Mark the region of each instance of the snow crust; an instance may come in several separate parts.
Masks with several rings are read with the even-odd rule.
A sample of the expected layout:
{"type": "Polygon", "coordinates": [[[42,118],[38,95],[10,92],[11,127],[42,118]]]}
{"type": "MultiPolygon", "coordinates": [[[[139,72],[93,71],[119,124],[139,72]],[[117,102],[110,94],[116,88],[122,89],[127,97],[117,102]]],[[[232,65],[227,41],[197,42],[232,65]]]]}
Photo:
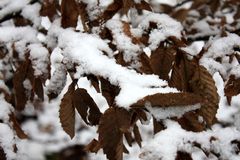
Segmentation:
{"type": "Polygon", "coordinates": [[[160,79],[154,75],[142,75],[133,70],[128,69],[120,65],[116,64],[115,60],[110,58],[103,54],[103,51],[111,56],[112,51],[104,41],[95,35],[91,35],[83,33],[77,33],[69,29],[64,30],[55,25],[50,28],[49,33],[51,35],[56,35],[59,42],[57,47],[62,48],[62,53],[66,62],[76,63],[80,66],[77,67],[77,73],[75,74],[75,78],[80,78],[82,74],[86,73],[87,74],[91,73],[105,78],[109,80],[113,84],[118,86],[122,89],[119,94],[116,98],[116,103],[120,106],[127,107],[141,98],[145,97],[147,95],[158,93],[162,93],[177,92],[177,90],[173,88],[167,87],[162,87],[167,85],[167,82],[160,79]]]}
{"type": "Polygon", "coordinates": [[[199,133],[189,132],[181,128],[181,126],[176,122],[168,120],[164,124],[168,127],[159,133],[143,147],[143,151],[140,155],[140,159],[147,160],[154,160],[158,159],[167,160],[171,160],[175,159],[178,150],[187,152],[192,155],[193,159],[207,159],[211,158],[216,159],[217,157],[212,154],[207,157],[202,150],[197,147],[192,146],[192,143],[199,143],[203,149],[216,151],[214,152],[222,154],[222,159],[229,159],[236,160],[240,158],[240,156],[232,154],[234,151],[234,147],[231,147],[231,140],[240,138],[239,131],[233,127],[223,128],[217,125],[213,126],[212,130],[204,131],[199,133]],[[210,141],[213,136],[215,140],[210,141]]]}
{"type": "Polygon", "coordinates": [[[150,35],[149,33],[149,38],[148,43],[149,41],[149,47],[151,50],[155,50],[158,47],[159,43],[167,39],[168,37],[173,36],[179,39],[181,39],[181,32],[183,29],[182,24],[173,19],[169,16],[165,14],[162,14],[150,13],[146,15],[145,15],[141,21],[138,27],[142,29],[142,30],[146,32],[148,30],[150,23],[150,22],[154,22],[157,24],[157,28],[156,29],[152,29],[150,35]]]}

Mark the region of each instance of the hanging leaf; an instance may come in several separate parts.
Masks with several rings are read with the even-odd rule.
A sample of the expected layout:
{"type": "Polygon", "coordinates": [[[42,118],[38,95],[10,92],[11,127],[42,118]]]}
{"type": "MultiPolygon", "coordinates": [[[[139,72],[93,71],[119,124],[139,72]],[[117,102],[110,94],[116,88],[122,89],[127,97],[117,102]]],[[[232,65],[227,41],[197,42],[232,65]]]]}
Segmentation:
{"type": "Polygon", "coordinates": [[[42,82],[40,78],[34,78],[34,80],[33,89],[36,94],[38,97],[39,99],[40,97],[40,100],[44,101],[44,94],[42,82]]]}
{"type": "Polygon", "coordinates": [[[204,130],[206,127],[206,125],[203,120],[201,122],[201,117],[197,111],[192,111],[185,113],[181,118],[177,120],[179,124],[180,124],[182,128],[188,131],[200,132],[204,130]]]}
{"type": "Polygon", "coordinates": [[[217,112],[219,100],[219,96],[217,92],[217,87],[216,89],[215,83],[210,73],[202,66],[198,66],[195,70],[194,74],[190,82],[190,86],[193,92],[205,98],[207,101],[203,104],[202,105],[199,111],[199,114],[203,117],[207,124],[207,125],[211,126],[213,123],[213,121],[217,112]]]}
{"type": "Polygon", "coordinates": [[[153,116],[153,130],[154,134],[155,134],[159,132],[165,128],[163,124],[161,123],[163,122],[158,122],[153,116]]]}
{"type": "Polygon", "coordinates": [[[96,76],[92,74],[87,76],[88,80],[92,83],[91,84],[99,94],[100,92],[99,81],[97,77],[98,76],[96,76]]]}
{"type": "Polygon", "coordinates": [[[189,9],[182,8],[184,9],[180,9],[174,12],[173,12],[171,16],[175,19],[181,22],[185,21],[189,11],[189,9]]]}
{"type": "Polygon", "coordinates": [[[61,4],[61,8],[62,18],[61,23],[63,28],[72,27],[76,27],[77,25],[78,18],[79,14],[78,12],[78,8],[77,4],[75,0],[62,0],[61,4]]]}
{"type": "Polygon", "coordinates": [[[171,77],[169,81],[169,85],[170,87],[174,87],[181,91],[184,91],[191,92],[191,89],[189,88],[189,84],[188,84],[192,77],[194,73],[195,68],[199,65],[194,63],[193,62],[188,60],[186,54],[180,50],[177,50],[177,53],[175,57],[173,68],[172,67],[172,72],[171,77]]]}
{"type": "Polygon", "coordinates": [[[124,135],[129,146],[132,146],[133,141],[134,143],[134,138],[132,136],[131,132],[128,132],[124,133],[124,135]]]}
{"type": "Polygon", "coordinates": [[[25,105],[28,99],[26,95],[26,89],[24,87],[23,83],[25,79],[28,72],[29,67],[31,64],[30,60],[28,59],[22,63],[19,67],[14,74],[13,80],[13,84],[15,93],[15,99],[16,109],[21,111],[22,110],[25,108],[25,105]]]}
{"type": "Polygon", "coordinates": [[[151,74],[153,73],[153,70],[150,64],[150,60],[148,56],[144,53],[142,53],[137,57],[139,57],[139,61],[141,64],[140,70],[142,72],[140,73],[151,74]]]}
{"type": "Polygon", "coordinates": [[[169,73],[172,67],[173,61],[174,61],[174,57],[175,49],[171,47],[165,47],[160,45],[156,50],[152,52],[150,59],[150,63],[153,70],[155,74],[159,75],[160,78],[165,80],[169,80],[169,73]]]}
{"type": "Polygon", "coordinates": [[[20,139],[27,139],[28,137],[24,132],[17,121],[16,117],[15,117],[14,113],[11,113],[9,116],[9,120],[11,123],[12,127],[15,131],[17,135],[20,139]]]}
{"type": "Polygon", "coordinates": [[[40,15],[43,16],[48,16],[48,17],[52,22],[54,19],[54,18],[57,14],[57,9],[58,5],[57,5],[55,0],[44,0],[42,4],[41,10],[40,11],[40,15]]]}
{"type": "Polygon", "coordinates": [[[118,86],[113,85],[107,80],[103,78],[100,78],[101,86],[102,95],[106,98],[107,101],[109,106],[113,106],[115,98],[119,93],[120,89],[118,86]]]}
{"type": "Polygon", "coordinates": [[[94,139],[86,146],[85,146],[84,150],[87,151],[95,153],[99,152],[98,151],[101,147],[100,143],[95,139],[94,139]]]}
{"type": "Polygon", "coordinates": [[[75,109],[73,104],[72,99],[74,92],[75,88],[75,84],[76,83],[72,82],[69,87],[68,90],[63,97],[61,101],[60,107],[59,114],[60,121],[63,129],[71,138],[73,138],[75,134],[75,109]]]}
{"type": "Polygon", "coordinates": [[[144,0],[140,0],[142,1],[140,3],[136,3],[134,4],[136,9],[141,10],[145,10],[152,11],[150,4],[144,0]]]}
{"type": "Polygon", "coordinates": [[[240,94],[240,78],[236,79],[234,75],[231,75],[228,80],[226,85],[225,86],[224,91],[228,101],[228,104],[231,105],[231,100],[232,96],[236,96],[236,95],[240,94]]]}
{"type": "Polygon", "coordinates": [[[73,94],[73,104],[76,109],[77,109],[78,113],[79,113],[86,124],[95,125],[99,124],[99,120],[101,116],[101,113],[99,109],[96,104],[92,98],[88,93],[87,90],[80,88],[79,88],[75,90],[73,94]]]}
{"type": "Polygon", "coordinates": [[[153,95],[147,96],[133,104],[131,107],[136,108],[140,108],[144,107],[147,102],[150,102],[151,106],[154,107],[166,107],[170,106],[172,107],[174,106],[183,107],[187,105],[193,105],[199,103],[203,103],[203,99],[201,96],[191,93],[187,93],[182,92],[184,93],[165,93],[167,94],[158,93],[153,95]]]}
{"type": "Polygon", "coordinates": [[[133,128],[133,131],[135,140],[139,146],[140,147],[141,147],[142,137],[141,139],[141,134],[140,134],[138,126],[135,124],[133,128]]]}
{"type": "Polygon", "coordinates": [[[99,129],[98,127],[99,137],[99,141],[102,147],[104,152],[109,160],[122,160],[123,158],[123,152],[124,148],[123,141],[123,133],[126,133],[130,127],[131,117],[128,111],[122,108],[112,107],[105,111],[100,120],[99,129]]]}
{"type": "Polygon", "coordinates": [[[175,160],[193,160],[191,156],[192,155],[186,152],[181,151],[177,151],[177,155],[175,160]]]}
{"type": "Polygon", "coordinates": [[[6,154],[5,153],[2,147],[0,145],[0,160],[7,160],[6,154]]]}

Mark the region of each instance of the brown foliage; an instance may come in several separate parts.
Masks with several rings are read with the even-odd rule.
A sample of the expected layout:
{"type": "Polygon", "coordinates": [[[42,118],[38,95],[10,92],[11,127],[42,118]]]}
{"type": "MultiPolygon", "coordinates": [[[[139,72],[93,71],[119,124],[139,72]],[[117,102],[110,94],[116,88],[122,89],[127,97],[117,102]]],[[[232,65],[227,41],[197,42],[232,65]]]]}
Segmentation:
{"type": "Polygon", "coordinates": [[[105,112],[101,118],[98,130],[99,134],[99,141],[102,147],[104,152],[109,160],[122,160],[123,158],[123,152],[124,148],[123,141],[123,133],[126,133],[130,127],[131,118],[129,112],[122,108],[112,107],[105,111],[105,112]]]}
{"type": "Polygon", "coordinates": [[[68,90],[65,94],[62,100],[61,101],[60,107],[59,114],[60,121],[63,129],[71,138],[73,138],[75,134],[75,109],[73,104],[72,97],[74,93],[75,87],[75,82],[71,83],[68,89],[68,90]]]}
{"type": "Polygon", "coordinates": [[[101,113],[99,109],[96,104],[92,98],[85,89],[79,88],[75,90],[72,96],[73,96],[72,98],[74,107],[76,108],[78,112],[81,116],[85,123],[91,125],[95,125],[99,124],[99,120],[101,116],[101,113]]]}

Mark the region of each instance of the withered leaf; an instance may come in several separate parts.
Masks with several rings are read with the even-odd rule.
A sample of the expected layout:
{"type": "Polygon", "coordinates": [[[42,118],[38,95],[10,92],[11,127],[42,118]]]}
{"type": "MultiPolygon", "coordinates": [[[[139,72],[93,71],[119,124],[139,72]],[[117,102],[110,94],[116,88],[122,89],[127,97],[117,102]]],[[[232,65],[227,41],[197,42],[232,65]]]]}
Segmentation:
{"type": "Polygon", "coordinates": [[[141,99],[132,105],[131,106],[131,107],[136,108],[143,108],[148,101],[150,103],[152,107],[167,107],[169,106],[173,107],[174,106],[183,107],[187,105],[195,105],[193,104],[203,103],[203,99],[201,96],[191,93],[183,92],[181,93],[167,93],[165,94],[159,93],[152,95],[147,96],[142,99],[141,99]]]}
{"type": "Polygon", "coordinates": [[[94,139],[86,146],[85,146],[84,150],[90,152],[92,152],[97,153],[98,151],[101,147],[100,143],[95,139],[94,139]]]}
{"type": "Polygon", "coordinates": [[[115,98],[119,93],[120,89],[118,86],[113,85],[107,80],[103,78],[100,78],[101,86],[102,95],[106,98],[107,101],[109,106],[113,106],[115,98]]]}
{"type": "Polygon", "coordinates": [[[135,8],[139,10],[145,10],[152,11],[151,7],[149,3],[143,0],[139,3],[135,3],[135,8]]]}
{"type": "Polygon", "coordinates": [[[171,16],[175,19],[181,22],[185,21],[188,13],[189,11],[190,10],[186,9],[182,8],[184,9],[180,9],[174,12],[173,12],[171,16]]]}
{"type": "Polygon", "coordinates": [[[88,80],[92,83],[91,84],[95,89],[99,94],[100,92],[99,82],[97,77],[98,76],[96,76],[92,74],[91,74],[87,76],[88,80]]]}
{"type": "Polygon", "coordinates": [[[175,160],[192,160],[191,154],[190,154],[186,152],[181,151],[177,151],[177,155],[175,160]]]}
{"type": "Polygon", "coordinates": [[[198,66],[195,70],[194,75],[189,83],[190,83],[190,86],[193,92],[203,97],[207,100],[204,104],[202,104],[201,108],[199,111],[199,113],[203,118],[206,121],[207,125],[211,126],[213,123],[213,121],[217,112],[219,100],[219,96],[217,92],[217,87],[216,89],[215,83],[210,73],[202,66],[198,66]]]}
{"type": "Polygon", "coordinates": [[[189,82],[191,79],[194,73],[195,68],[198,66],[197,64],[193,63],[194,62],[188,60],[185,54],[185,53],[180,50],[177,50],[177,54],[176,54],[174,62],[175,62],[173,66],[172,71],[171,77],[169,81],[169,85],[170,87],[174,87],[178,89],[178,90],[185,91],[191,91],[191,89],[189,87],[189,82]]]}
{"type": "Polygon", "coordinates": [[[75,107],[82,118],[86,124],[95,125],[99,124],[99,120],[102,114],[99,109],[98,107],[92,98],[88,93],[87,90],[86,90],[82,88],[79,88],[75,90],[73,94],[73,103],[74,107],[75,107]]]}
{"type": "Polygon", "coordinates": [[[128,15],[127,14],[130,8],[132,8],[134,5],[134,1],[132,0],[122,0],[123,3],[121,15],[122,14],[128,15]]]}
{"type": "Polygon", "coordinates": [[[135,124],[133,128],[133,131],[135,140],[139,146],[140,147],[141,147],[142,137],[141,139],[141,134],[140,134],[138,126],[135,124]]]}
{"type": "Polygon", "coordinates": [[[152,74],[153,72],[153,70],[150,64],[150,60],[148,56],[144,53],[143,53],[139,55],[139,61],[141,64],[141,65],[140,69],[141,73],[152,74]]]}
{"type": "Polygon", "coordinates": [[[0,145],[0,159],[3,160],[7,160],[6,154],[5,153],[2,147],[0,145]]]}
{"type": "Polygon", "coordinates": [[[240,78],[236,79],[234,75],[231,75],[228,80],[226,85],[225,86],[224,90],[225,94],[225,95],[227,98],[229,105],[231,104],[231,100],[232,96],[235,96],[239,94],[240,92],[240,78]]]}
{"type": "Polygon", "coordinates": [[[178,123],[180,124],[182,128],[188,131],[199,132],[203,131],[206,127],[206,124],[205,126],[204,122],[199,121],[199,116],[198,112],[194,111],[192,111],[185,113],[179,120],[178,118],[178,123]]]}
{"type": "Polygon", "coordinates": [[[169,80],[169,76],[168,75],[172,67],[173,61],[174,61],[174,57],[175,49],[174,49],[171,47],[164,47],[160,45],[156,50],[152,52],[150,59],[151,68],[152,68],[154,73],[158,75],[159,75],[160,78],[165,80],[169,80]]]}
{"type": "Polygon", "coordinates": [[[134,141],[133,137],[132,136],[131,132],[128,132],[124,133],[124,135],[129,146],[132,146],[132,144],[134,141]]]}
{"type": "Polygon", "coordinates": [[[33,89],[36,94],[38,97],[39,99],[40,97],[40,100],[44,101],[44,94],[43,87],[41,79],[37,77],[38,78],[34,78],[34,80],[33,89]]]}
{"type": "Polygon", "coordinates": [[[19,67],[14,74],[13,80],[13,84],[15,93],[15,99],[16,109],[19,110],[23,110],[28,99],[26,95],[26,89],[24,87],[23,83],[25,79],[28,72],[29,67],[31,64],[30,60],[28,59],[22,63],[19,67]]]}
{"type": "Polygon", "coordinates": [[[72,27],[76,27],[77,25],[78,17],[79,15],[78,10],[78,6],[75,0],[62,0],[61,4],[61,8],[62,18],[61,23],[63,28],[72,27]]]}
{"type": "Polygon", "coordinates": [[[9,120],[11,123],[12,127],[15,131],[17,135],[20,139],[25,139],[29,137],[25,134],[17,120],[14,114],[15,113],[11,113],[9,116],[9,120]]]}
{"type": "Polygon", "coordinates": [[[165,128],[163,124],[161,123],[163,122],[158,122],[153,116],[153,130],[154,134],[155,134],[159,132],[165,128]]]}
{"type": "Polygon", "coordinates": [[[48,16],[48,17],[52,22],[54,19],[55,15],[57,15],[57,6],[59,5],[57,5],[55,0],[44,0],[42,4],[42,7],[40,11],[40,15],[43,16],[48,16]]]}
{"type": "Polygon", "coordinates": [[[75,88],[75,84],[76,83],[72,82],[69,87],[68,90],[63,97],[61,101],[60,107],[59,114],[60,121],[63,129],[71,138],[73,138],[75,134],[75,110],[72,99],[75,88]]]}
{"type": "Polygon", "coordinates": [[[99,137],[99,141],[102,147],[104,152],[109,160],[122,160],[123,158],[124,145],[123,144],[123,133],[126,133],[130,127],[131,117],[129,112],[123,108],[112,107],[105,111],[100,120],[99,129],[98,127],[99,137]]]}

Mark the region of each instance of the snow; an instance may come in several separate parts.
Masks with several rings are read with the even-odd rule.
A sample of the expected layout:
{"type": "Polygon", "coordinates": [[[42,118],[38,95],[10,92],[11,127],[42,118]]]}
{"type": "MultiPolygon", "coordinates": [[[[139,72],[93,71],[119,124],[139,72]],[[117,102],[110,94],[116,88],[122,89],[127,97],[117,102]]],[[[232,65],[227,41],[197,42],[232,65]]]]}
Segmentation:
{"type": "Polygon", "coordinates": [[[132,60],[136,60],[137,56],[141,53],[141,49],[139,45],[135,44],[133,44],[132,39],[124,33],[124,27],[123,22],[119,21],[121,20],[115,20],[114,19],[107,21],[106,26],[111,32],[112,32],[114,41],[116,43],[117,49],[121,52],[123,52],[124,57],[123,57],[126,62],[130,62],[132,60]]]}
{"type": "Polygon", "coordinates": [[[31,42],[35,42],[37,41],[36,37],[37,33],[36,30],[35,30],[30,27],[16,27],[10,26],[8,27],[0,27],[0,41],[3,42],[9,42],[23,40],[26,42],[24,43],[31,42]]]}
{"type": "Polygon", "coordinates": [[[182,49],[182,50],[186,52],[192,56],[195,56],[199,54],[199,53],[202,49],[204,45],[204,42],[202,41],[197,41],[193,42],[190,46],[180,48],[182,49]]]}
{"type": "Polygon", "coordinates": [[[211,40],[203,47],[208,50],[207,51],[200,60],[200,64],[204,66],[212,75],[216,72],[218,71],[225,79],[229,76],[229,73],[231,73],[232,68],[233,70],[232,72],[238,76],[239,76],[239,73],[235,72],[238,71],[238,67],[235,66],[240,65],[235,57],[232,62],[228,61],[230,60],[229,55],[233,54],[234,52],[234,47],[240,47],[240,38],[238,35],[234,34],[228,34],[227,37],[221,37],[223,38],[214,37],[216,38],[211,40]],[[222,63],[220,63],[217,61],[215,60],[218,58],[222,58],[222,63]],[[236,68],[236,71],[233,71],[235,70],[236,68]]]}
{"type": "Polygon", "coordinates": [[[35,43],[37,44],[30,44],[28,47],[30,51],[30,57],[33,67],[34,71],[34,75],[38,77],[39,76],[43,75],[47,75],[48,73],[49,56],[48,50],[39,43],[35,43]]]}
{"type": "Polygon", "coordinates": [[[0,13],[0,19],[1,19],[5,16],[12,13],[13,12],[17,12],[19,11],[27,5],[30,1],[31,0],[9,0],[7,1],[3,1],[3,3],[0,3],[0,8],[1,6],[0,13]]]}
{"type": "Polygon", "coordinates": [[[146,15],[145,15],[140,23],[138,27],[144,31],[147,31],[149,27],[149,23],[151,22],[155,22],[157,25],[157,29],[152,29],[150,34],[149,35],[149,47],[151,50],[155,50],[161,42],[167,39],[168,37],[173,36],[179,39],[181,39],[181,32],[183,29],[182,24],[173,19],[169,16],[165,14],[162,14],[150,13],[146,15]]]}
{"type": "Polygon", "coordinates": [[[51,77],[51,78],[48,85],[47,86],[47,94],[54,93],[58,95],[62,90],[66,83],[67,76],[66,78],[67,71],[64,65],[62,64],[57,64],[59,65],[55,65],[55,69],[52,76],[51,77]]]}
{"type": "MultiPolygon", "coordinates": [[[[155,135],[155,136],[151,141],[142,148],[142,152],[140,155],[140,159],[147,160],[157,160],[155,159],[170,160],[175,159],[177,151],[184,151],[195,157],[200,158],[201,155],[205,159],[211,158],[205,155],[202,150],[197,147],[192,146],[192,143],[199,143],[204,150],[212,150],[217,153],[221,153],[221,159],[232,159],[236,160],[240,158],[240,156],[232,154],[234,152],[234,148],[231,144],[231,140],[238,139],[240,138],[239,130],[238,132],[234,127],[223,128],[217,125],[213,126],[211,130],[204,131],[199,133],[189,132],[182,129],[180,125],[176,122],[169,120],[165,120],[165,124],[168,128],[164,130],[155,135]],[[215,137],[216,140],[211,140],[211,137],[215,137]]],[[[214,155],[210,155],[216,157],[214,155]]]]}
{"type": "Polygon", "coordinates": [[[111,56],[112,52],[105,42],[95,35],[91,35],[83,33],[77,33],[69,29],[62,30],[64,29],[58,28],[56,25],[49,29],[49,35],[58,35],[58,47],[63,49],[62,53],[67,63],[68,62],[75,63],[79,65],[77,68],[77,73],[75,74],[75,78],[80,78],[83,73],[92,74],[103,77],[109,80],[112,84],[120,86],[121,90],[119,94],[116,98],[116,103],[120,106],[127,107],[141,98],[145,97],[145,96],[157,93],[162,93],[177,92],[175,88],[163,87],[167,85],[167,82],[160,79],[155,75],[142,75],[133,70],[128,69],[120,65],[116,64],[115,60],[109,58],[103,54],[103,51],[111,56]]]}
{"type": "Polygon", "coordinates": [[[31,20],[33,22],[34,26],[35,27],[39,26],[41,21],[39,13],[40,12],[41,6],[39,3],[35,3],[31,5],[26,5],[22,10],[21,15],[25,18],[31,20]]]}
{"type": "Polygon", "coordinates": [[[12,160],[10,159],[14,159],[18,158],[16,157],[16,153],[14,153],[14,149],[12,144],[14,144],[14,135],[12,130],[7,124],[1,123],[0,124],[0,145],[3,147],[4,151],[6,154],[7,159],[12,160]]]}
{"type": "Polygon", "coordinates": [[[9,119],[9,113],[10,115],[13,110],[13,107],[8,103],[4,100],[4,97],[1,93],[0,95],[0,103],[1,109],[0,116],[0,120],[4,120],[2,121],[7,122],[9,119]]]}
{"type": "Polygon", "coordinates": [[[148,110],[158,121],[163,120],[169,118],[175,117],[180,118],[187,112],[195,110],[200,108],[201,106],[200,104],[185,106],[163,107],[156,107],[158,106],[153,107],[149,104],[146,104],[146,107],[148,110]]]}
{"type": "Polygon", "coordinates": [[[41,26],[45,28],[47,30],[50,28],[51,24],[51,22],[48,17],[42,17],[41,20],[41,26]]]}

